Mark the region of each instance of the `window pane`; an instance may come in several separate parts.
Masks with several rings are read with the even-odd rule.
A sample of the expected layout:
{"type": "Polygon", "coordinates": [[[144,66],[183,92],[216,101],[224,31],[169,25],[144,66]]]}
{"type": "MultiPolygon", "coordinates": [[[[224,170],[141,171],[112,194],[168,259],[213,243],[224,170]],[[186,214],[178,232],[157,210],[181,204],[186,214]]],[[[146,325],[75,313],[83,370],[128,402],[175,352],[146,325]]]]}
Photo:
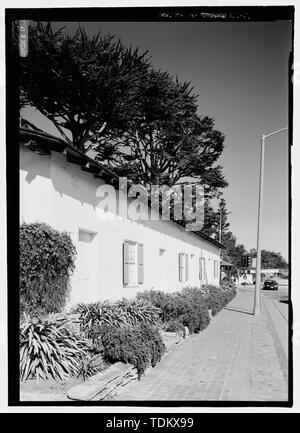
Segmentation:
{"type": "Polygon", "coordinates": [[[128,266],[128,283],[131,284],[136,284],[137,282],[137,267],[135,263],[130,263],[128,266]]]}
{"type": "Polygon", "coordinates": [[[137,284],[138,280],[138,270],[137,249],[137,244],[131,243],[129,243],[128,246],[128,284],[137,284]]]}
{"type": "Polygon", "coordinates": [[[94,234],[90,232],[82,230],[79,230],[79,242],[85,242],[87,243],[92,241],[93,240],[93,236],[94,234]]]}
{"type": "Polygon", "coordinates": [[[129,263],[134,263],[132,264],[136,263],[137,260],[136,255],[136,244],[129,244],[128,253],[128,259],[129,263]]]}

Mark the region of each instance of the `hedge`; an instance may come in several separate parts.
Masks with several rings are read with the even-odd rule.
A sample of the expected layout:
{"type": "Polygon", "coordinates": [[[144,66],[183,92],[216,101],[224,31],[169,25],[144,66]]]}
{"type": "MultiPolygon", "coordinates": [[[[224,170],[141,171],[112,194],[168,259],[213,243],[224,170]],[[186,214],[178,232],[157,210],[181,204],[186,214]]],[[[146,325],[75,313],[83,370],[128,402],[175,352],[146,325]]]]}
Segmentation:
{"type": "Polygon", "coordinates": [[[230,302],[234,298],[236,294],[236,290],[233,288],[229,288],[225,289],[216,287],[211,285],[209,285],[204,288],[205,292],[205,301],[208,307],[212,311],[212,315],[215,315],[223,309],[229,301],[230,302]]]}
{"type": "Polygon", "coordinates": [[[236,294],[236,290],[232,288],[227,289],[210,285],[208,285],[200,289],[196,287],[188,287],[184,288],[179,292],[167,293],[160,291],[153,290],[141,292],[137,294],[138,299],[142,299],[152,303],[156,307],[160,309],[160,317],[165,329],[180,330],[181,325],[188,327],[190,332],[198,332],[206,328],[209,323],[209,310],[211,310],[213,315],[217,314],[229,301],[233,299],[236,294]]]}
{"type": "MultiPolygon", "coordinates": [[[[184,288],[181,292],[169,293],[165,293],[161,291],[157,291],[153,290],[141,292],[137,294],[138,299],[143,299],[149,301],[156,307],[160,309],[160,318],[163,323],[176,321],[189,328],[190,333],[198,332],[203,329],[206,328],[209,323],[209,311],[202,293],[198,288],[184,288]]],[[[178,323],[178,329],[180,327],[178,323]]]]}

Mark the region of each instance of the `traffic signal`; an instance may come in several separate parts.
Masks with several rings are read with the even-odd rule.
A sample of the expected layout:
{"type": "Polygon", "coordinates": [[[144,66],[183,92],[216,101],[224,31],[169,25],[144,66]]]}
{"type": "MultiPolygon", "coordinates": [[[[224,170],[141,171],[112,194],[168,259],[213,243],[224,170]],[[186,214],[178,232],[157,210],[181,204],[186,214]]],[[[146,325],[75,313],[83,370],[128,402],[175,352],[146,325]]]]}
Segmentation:
{"type": "Polygon", "coordinates": [[[241,267],[246,268],[252,267],[252,257],[248,255],[245,255],[241,257],[241,267]]]}

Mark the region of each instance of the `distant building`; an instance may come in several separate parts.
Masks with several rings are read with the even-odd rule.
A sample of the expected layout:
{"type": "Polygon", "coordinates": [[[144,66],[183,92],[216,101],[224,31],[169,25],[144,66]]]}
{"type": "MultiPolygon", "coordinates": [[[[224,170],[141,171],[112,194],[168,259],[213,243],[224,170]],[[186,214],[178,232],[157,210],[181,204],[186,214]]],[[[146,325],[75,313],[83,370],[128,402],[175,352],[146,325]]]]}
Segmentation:
{"type": "MultiPolygon", "coordinates": [[[[252,268],[239,270],[239,284],[245,283],[249,284],[253,284],[255,283],[256,275],[256,270],[254,267],[250,267],[252,268]]],[[[288,270],[284,269],[272,268],[268,268],[266,269],[261,269],[261,275],[262,281],[267,278],[275,278],[279,277],[282,275],[288,276],[288,270]]]]}

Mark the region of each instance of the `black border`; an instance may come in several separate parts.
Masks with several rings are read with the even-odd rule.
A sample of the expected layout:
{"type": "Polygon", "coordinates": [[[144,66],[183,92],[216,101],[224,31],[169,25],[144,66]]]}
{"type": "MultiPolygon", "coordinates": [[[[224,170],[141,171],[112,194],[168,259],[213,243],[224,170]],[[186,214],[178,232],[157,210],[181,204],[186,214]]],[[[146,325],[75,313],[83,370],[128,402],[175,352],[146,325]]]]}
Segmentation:
{"type": "MultiPolygon", "coordinates": [[[[292,339],[292,304],[289,305],[289,388],[287,402],[233,401],[115,401],[87,402],[47,402],[35,401],[21,402],[19,395],[19,348],[17,343],[19,331],[19,301],[18,290],[19,280],[17,271],[19,262],[19,149],[16,145],[19,139],[18,110],[18,87],[16,70],[17,66],[13,62],[10,49],[11,45],[11,25],[13,21],[23,19],[45,21],[135,21],[150,22],[154,21],[165,22],[238,22],[290,20],[293,28],[292,39],[292,50],[289,61],[289,79],[288,88],[289,110],[289,247],[289,295],[291,300],[291,225],[292,221],[291,208],[292,203],[291,190],[291,150],[293,131],[293,92],[292,75],[294,44],[294,6],[218,6],[204,7],[127,7],[117,8],[113,7],[105,8],[51,8],[27,9],[9,8],[5,10],[6,56],[6,138],[7,202],[7,228],[8,296],[8,406],[40,406],[103,407],[107,406],[148,407],[159,406],[168,408],[183,407],[293,407],[293,376],[292,339]]],[[[115,414],[122,418],[123,414],[115,414]]],[[[135,415],[143,415],[149,416],[145,413],[135,415]]]]}

